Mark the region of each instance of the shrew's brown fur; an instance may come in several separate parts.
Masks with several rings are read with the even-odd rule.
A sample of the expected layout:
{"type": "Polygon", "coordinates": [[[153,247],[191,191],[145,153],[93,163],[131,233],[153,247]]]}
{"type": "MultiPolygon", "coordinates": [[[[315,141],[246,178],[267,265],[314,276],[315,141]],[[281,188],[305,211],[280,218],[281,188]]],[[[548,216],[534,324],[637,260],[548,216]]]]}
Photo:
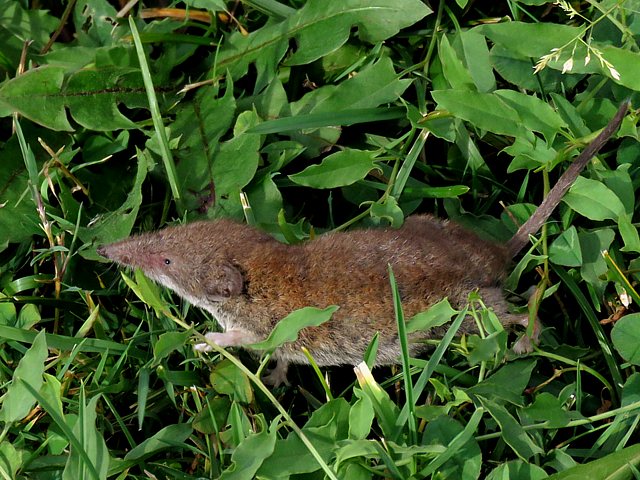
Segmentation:
{"type": "MultiPolygon", "coordinates": [[[[331,320],[319,326],[302,329],[297,341],[281,346],[274,354],[280,365],[272,379],[275,384],[285,379],[287,363],[307,363],[300,347],[306,347],[319,365],[355,364],[361,361],[364,352],[375,333],[380,335],[377,362],[383,364],[395,363],[400,353],[387,265],[392,266],[407,319],[447,297],[454,307],[465,305],[470,292],[478,290],[487,305],[493,309],[504,325],[527,324],[527,316],[510,314],[500,286],[507,264],[559,203],[563,193],[587,162],[617,129],[627,109],[626,103],[610,123],[576,160],[571,179],[562,177],[545,202],[543,214],[536,212],[507,245],[498,245],[481,239],[457,225],[428,215],[411,215],[400,229],[383,228],[325,234],[300,245],[285,245],[253,227],[228,220],[191,223],[133,237],[98,249],[98,253],[124,266],[140,268],[145,274],[216,317],[225,333],[208,333],[208,340],[222,346],[251,344],[267,337],[278,321],[296,309],[311,306],[323,308],[334,304],[340,307],[331,320]]],[[[412,353],[421,351],[425,339],[441,337],[448,327],[444,326],[410,334],[412,353]]],[[[465,321],[461,332],[475,332],[475,322],[465,321]]],[[[516,347],[524,351],[529,345],[521,341],[516,347]]],[[[533,342],[541,328],[535,326],[533,342]]]]}

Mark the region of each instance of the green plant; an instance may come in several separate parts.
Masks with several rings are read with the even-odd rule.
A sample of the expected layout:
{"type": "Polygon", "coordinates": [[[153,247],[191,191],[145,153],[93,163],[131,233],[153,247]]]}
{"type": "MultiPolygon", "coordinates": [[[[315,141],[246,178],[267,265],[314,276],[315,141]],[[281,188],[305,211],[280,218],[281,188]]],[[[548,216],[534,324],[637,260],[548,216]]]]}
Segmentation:
{"type": "MultiPolygon", "coordinates": [[[[198,218],[232,217],[254,223],[287,243],[299,242],[326,231],[383,224],[400,225],[408,214],[429,211],[503,242],[540,202],[554,180],[628,97],[635,108],[640,75],[637,1],[571,2],[526,0],[490,3],[464,1],[427,4],[418,0],[289,1],[257,0],[238,2],[183,0],[163,10],[146,1],[120,13],[107,0],[75,0],[65,5],[8,0],[0,14],[0,262],[0,376],[2,383],[0,474],[3,478],[350,478],[569,478],[576,475],[604,478],[637,478],[638,446],[637,266],[640,249],[635,202],[638,180],[636,111],[631,109],[615,139],[576,182],[551,221],[513,267],[505,285],[516,294],[538,284],[535,309],[546,327],[539,350],[521,359],[510,352],[508,334],[476,295],[460,313],[444,301],[405,324],[396,292],[399,331],[449,322],[451,327],[426,360],[404,357],[398,369],[371,369],[377,339],[357,370],[301,367],[293,371],[294,386],[269,391],[255,376],[268,363],[242,351],[217,350],[207,357],[194,353],[192,345],[214,320],[155,286],[139,273],[123,273],[100,261],[94,247],[135,233],[198,218]],[[457,328],[467,314],[484,327],[480,335],[456,337],[457,328]]],[[[285,341],[301,327],[324,319],[300,310],[270,341],[285,341]]]]}

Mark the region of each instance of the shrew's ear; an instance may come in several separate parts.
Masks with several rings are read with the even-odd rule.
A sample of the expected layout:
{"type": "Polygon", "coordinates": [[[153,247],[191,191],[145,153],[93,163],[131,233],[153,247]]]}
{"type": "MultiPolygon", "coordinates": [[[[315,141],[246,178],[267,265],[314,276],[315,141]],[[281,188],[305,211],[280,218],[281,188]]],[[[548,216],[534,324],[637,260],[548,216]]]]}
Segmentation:
{"type": "Polygon", "coordinates": [[[207,294],[213,299],[221,300],[240,295],[243,290],[244,279],[239,269],[232,265],[227,263],[223,263],[212,267],[212,271],[208,272],[206,285],[204,287],[207,294]]]}

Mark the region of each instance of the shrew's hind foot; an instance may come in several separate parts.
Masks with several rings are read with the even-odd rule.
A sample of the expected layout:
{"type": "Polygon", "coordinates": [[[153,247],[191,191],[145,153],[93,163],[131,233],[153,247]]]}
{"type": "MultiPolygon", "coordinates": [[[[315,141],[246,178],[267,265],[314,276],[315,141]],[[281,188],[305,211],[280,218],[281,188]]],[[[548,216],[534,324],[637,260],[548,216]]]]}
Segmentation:
{"type": "MultiPolygon", "coordinates": [[[[534,349],[534,345],[539,345],[539,338],[542,328],[542,324],[536,315],[534,322],[532,335],[530,336],[525,332],[516,342],[513,346],[513,351],[517,354],[523,354],[532,352],[534,349]]],[[[511,315],[512,319],[510,319],[509,323],[505,323],[505,325],[511,325],[516,324],[528,328],[529,324],[529,317],[528,313],[523,315],[511,315]]]]}
{"type": "Polygon", "coordinates": [[[262,382],[266,385],[277,387],[283,384],[289,386],[290,384],[287,378],[288,366],[289,366],[287,362],[281,359],[277,359],[276,366],[265,375],[261,377],[262,382]]]}

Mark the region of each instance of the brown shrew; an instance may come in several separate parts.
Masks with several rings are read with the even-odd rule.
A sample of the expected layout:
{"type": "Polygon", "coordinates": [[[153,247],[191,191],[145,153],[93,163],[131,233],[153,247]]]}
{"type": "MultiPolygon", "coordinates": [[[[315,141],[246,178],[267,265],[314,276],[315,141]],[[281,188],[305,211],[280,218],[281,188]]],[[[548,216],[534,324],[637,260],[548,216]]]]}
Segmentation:
{"type": "MultiPolygon", "coordinates": [[[[577,158],[556,184],[540,207],[504,246],[484,240],[454,223],[427,215],[409,216],[400,229],[385,228],[328,233],[300,245],[286,245],[254,227],[226,219],[194,222],[132,237],[97,249],[99,254],[123,266],[141,269],[148,277],[169,288],[193,304],[210,312],[222,327],[223,333],[207,333],[207,340],[221,346],[240,346],[264,340],[279,321],[294,310],[307,306],[324,307],[337,304],[339,308],[327,323],[302,329],[297,340],[279,347],[273,355],[279,364],[268,379],[275,384],[285,381],[289,363],[309,363],[300,348],[305,346],[319,365],[358,364],[375,333],[379,333],[378,364],[397,364],[400,352],[387,267],[392,266],[407,319],[447,297],[454,307],[465,306],[470,292],[476,290],[505,326],[527,324],[529,316],[511,314],[501,288],[501,282],[511,259],[524,247],[547,219],[582,169],[618,128],[628,108],[626,101],[611,121],[577,158]]],[[[409,337],[412,353],[418,353],[425,348],[423,340],[442,337],[448,325],[411,333],[409,337]]],[[[513,348],[517,351],[526,351],[536,342],[541,326],[535,325],[533,338],[523,337],[513,348]]],[[[460,333],[477,332],[476,323],[470,319],[462,324],[460,333]]]]}

